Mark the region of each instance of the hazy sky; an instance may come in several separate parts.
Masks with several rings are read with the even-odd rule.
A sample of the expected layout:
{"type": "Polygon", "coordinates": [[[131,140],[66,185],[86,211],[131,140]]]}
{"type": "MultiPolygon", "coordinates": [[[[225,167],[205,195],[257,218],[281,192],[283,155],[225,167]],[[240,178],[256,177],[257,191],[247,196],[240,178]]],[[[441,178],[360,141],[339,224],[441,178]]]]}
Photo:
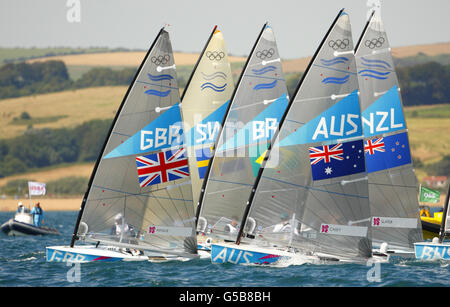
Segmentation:
{"type": "MultiPolygon", "coordinates": [[[[274,28],[280,54],[284,58],[294,58],[312,55],[340,9],[345,8],[351,19],[355,44],[366,21],[368,7],[366,3],[374,0],[175,0],[0,0],[0,47],[49,47],[59,46],[80,47],[99,46],[147,49],[162,26],[168,23],[174,50],[188,52],[201,50],[209,35],[213,26],[217,24],[224,34],[228,51],[235,55],[248,55],[263,24],[267,21],[274,28]],[[69,11],[74,9],[78,1],[80,5],[80,14],[70,16],[80,16],[79,22],[70,22],[67,16],[69,11]]],[[[450,41],[450,19],[448,15],[450,8],[450,0],[382,0],[381,13],[392,47],[450,41]]]]}

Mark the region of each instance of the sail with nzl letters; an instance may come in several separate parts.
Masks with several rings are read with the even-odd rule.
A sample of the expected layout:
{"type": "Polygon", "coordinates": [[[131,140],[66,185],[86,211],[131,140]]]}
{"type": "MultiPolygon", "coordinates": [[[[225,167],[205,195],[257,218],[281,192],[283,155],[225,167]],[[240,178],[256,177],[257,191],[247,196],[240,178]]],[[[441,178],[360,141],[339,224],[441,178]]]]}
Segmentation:
{"type": "Polygon", "coordinates": [[[369,20],[361,36],[355,52],[358,72],[364,136],[365,142],[364,146],[368,176],[372,232],[374,247],[378,247],[385,242],[393,249],[408,250],[412,251],[414,242],[423,240],[417,195],[418,186],[412,163],[406,123],[404,116],[399,86],[387,36],[381,19],[378,13],[374,12],[369,20]]]}
{"type": "Polygon", "coordinates": [[[294,95],[289,104],[287,112],[280,125],[280,129],[273,142],[260,170],[247,206],[242,236],[242,249],[248,244],[264,247],[272,246],[285,251],[295,251],[305,255],[325,256],[330,258],[361,260],[371,256],[371,250],[367,177],[365,166],[363,137],[355,59],[353,53],[352,33],[348,14],[341,10],[337,16],[312,59],[294,95]]]}
{"type": "Polygon", "coordinates": [[[187,257],[197,257],[194,212],[187,154],[185,148],[176,71],[171,44],[168,32],[163,27],[145,57],[117,113],[101,153],[92,174],[80,211],[70,249],[56,249],[47,248],[47,254],[50,259],[60,259],[54,255],[74,253],[83,261],[148,259],[146,252],[187,257]],[[84,248],[84,245],[73,246],[77,240],[98,243],[94,248],[84,248]],[[127,253],[121,252],[127,248],[127,253]]]}
{"type": "Polygon", "coordinates": [[[223,35],[215,26],[202,52],[187,84],[182,96],[182,108],[183,120],[186,131],[186,145],[189,156],[192,157],[189,161],[189,166],[192,185],[193,200],[196,207],[200,192],[209,162],[212,155],[212,150],[218,134],[234,88],[233,78],[223,35]]]}
{"type": "Polygon", "coordinates": [[[213,237],[235,240],[248,197],[260,165],[257,160],[267,148],[277,128],[288,102],[287,89],[281,67],[281,60],[278,51],[273,30],[269,25],[265,24],[248,58],[230,102],[219,136],[214,148],[213,156],[207,171],[201,193],[197,210],[198,224],[197,229],[213,237]]]}

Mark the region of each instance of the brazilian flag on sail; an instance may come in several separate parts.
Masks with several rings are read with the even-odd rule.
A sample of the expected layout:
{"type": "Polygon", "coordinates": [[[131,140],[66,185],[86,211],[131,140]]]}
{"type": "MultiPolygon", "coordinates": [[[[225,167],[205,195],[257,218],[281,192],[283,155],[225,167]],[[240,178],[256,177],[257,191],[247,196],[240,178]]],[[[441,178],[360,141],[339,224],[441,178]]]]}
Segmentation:
{"type": "Polygon", "coordinates": [[[431,189],[425,187],[421,187],[420,192],[420,202],[434,203],[438,203],[440,200],[440,191],[431,189]]]}

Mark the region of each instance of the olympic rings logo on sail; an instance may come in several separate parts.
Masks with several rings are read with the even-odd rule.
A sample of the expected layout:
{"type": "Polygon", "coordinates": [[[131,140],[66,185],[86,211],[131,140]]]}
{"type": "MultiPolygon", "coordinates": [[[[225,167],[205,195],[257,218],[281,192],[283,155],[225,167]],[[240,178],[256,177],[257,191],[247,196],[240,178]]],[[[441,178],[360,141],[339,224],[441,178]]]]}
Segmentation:
{"type": "Polygon", "coordinates": [[[347,39],[342,39],[344,40],[338,39],[336,40],[331,40],[328,42],[328,46],[334,50],[342,49],[346,49],[349,45],[349,40],[347,39]]]}
{"type": "Polygon", "coordinates": [[[163,64],[163,65],[167,64],[170,60],[170,56],[169,54],[165,54],[165,55],[154,56],[151,58],[151,62],[155,64],[155,65],[159,65],[163,64]]]}
{"type": "Polygon", "coordinates": [[[261,51],[256,52],[256,57],[261,58],[259,59],[264,60],[270,58],[274,55],[275,51],[273,48],[269,48],[271,49],[265,49],[261,51]]]}
{"type": "Polygon", "coordinates": [[[212,61],[214,60],[219,61],[225,57],[225,53],[224,52],[212,51],[214,52],[208,51],[205,55],[208,59],[212,61]]]}
{"type": "Polygon", "coordinates": [[[374,49],[375,47],[379,48],[380,47],[384,44],[385,40],[383,37],[379,37],[371,40],[366,40],[365,42],[365,46],[371,49],[374,49]]]}

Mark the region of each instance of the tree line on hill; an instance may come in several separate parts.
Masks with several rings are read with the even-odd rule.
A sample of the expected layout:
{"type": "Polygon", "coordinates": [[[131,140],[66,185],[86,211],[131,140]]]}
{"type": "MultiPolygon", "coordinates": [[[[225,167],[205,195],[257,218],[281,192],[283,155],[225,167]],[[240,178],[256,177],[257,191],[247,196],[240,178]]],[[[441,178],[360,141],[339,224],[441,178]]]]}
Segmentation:
{"type": "MultiPolygon", "coordinates": [[[[9,64],[0,67],[0,99],[84,88],[98,86],[130,85],[136,72],[136,68],[125,68],[121,70],[113,70],[109,68],[93,68],[76,80],[71,80],[65,64],[61,61],[48,61],[44,62],[9,64]]],[[[403,98],[403,102],[405,106],[445,103],[450,102],[450,65],[443,65],[436,62],[430,62],[422,64],[396,68],[403,98]]],[[[292,95],[301,77],[302,73],[287,75],[286,80],[288,91],[292,95]]],[[[178,76],[178,84],[180,88],[184,88],[188,79],[183,76],[178,76]]]]}
{"type": "Polygon", "coordinates": [[[105,139],[112,120],[93,120],[80,125],[74,128],[47,129],[32,129],[23,135],[10,139],[0,140],[0,178],[11,175],[26,172],[35,169],[68,163],[95,161],[100,151],[105,139]]]}

